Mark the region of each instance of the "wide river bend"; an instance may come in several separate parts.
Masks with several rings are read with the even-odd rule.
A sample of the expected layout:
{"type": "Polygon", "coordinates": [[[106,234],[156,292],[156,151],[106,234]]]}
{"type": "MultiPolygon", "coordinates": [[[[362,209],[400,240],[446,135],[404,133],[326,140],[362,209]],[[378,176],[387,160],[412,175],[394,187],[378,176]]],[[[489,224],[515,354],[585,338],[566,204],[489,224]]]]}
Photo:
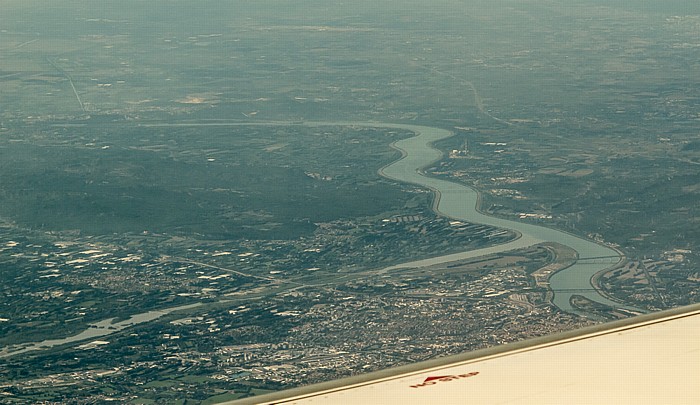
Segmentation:
{"type": "Polygon", "coordinates": [[[568,233],[543,226],[515,221],[486,215],[478,211],[478,192],[470,187],[449,181],[427,176],[422,170],[442,157],[442,153],[431,146],[434,142],[452,136],[452,132],[444,129],[422,126],[391,124],[372,124],[377,127],[389,127],[405,129],[414,132],[417,136],[396,142],[393,146],[402,151],[404,157],[381,169],[380,174],[398,181],[416,184],[431,189],[436,193],[437,199],[435,210],[442,215],[462,221],[483,224],[515,231],[521,235],[518,239],[502,245],[400,265],[405,267],[434,264],[447,261],[507,251],[526,247],[545,242],[555,242],[573,248],[578,254],[578,258],[573,265],[552,275],[550,279],[550,286],[554,293],[553,303],[562,310],[569,312],[576,312],[570,304],[571,295],[578,294],[597,302],[615,307],[624,307],[621,303],[609,300],[593,288],[591,280],[595,274],[619,263],[623,258],[617,250],[568,233]]]}
{"type": "MultiPolygon", "coordinates": [[[[623,258],[618,251],[572,234],[541,226],[489,216],[478,211],[478,191],[467,186],[425,175],[422,170],[442,157],[442,153],[431,145],[435,142],[449,137],[454,134],[447,130],[433,127],[375,122],[208,122],[196,123],[146,124],[151,127],[206,126],[282,126],[287,125],[320,126],[346,126],[403,129],[413,132],[416,136],[395,142],[392,146],[402,152],[403,157],[379,170],[381,175],[396,181],[415,184],[429,189],[436,193],[436,202],[434,208],[439,214],[462,221],[483,224],[518,232],[520,237],[510,242],[485,248],[429,258],[400,264],[383,269],[385,271],[403,268],[413,268],[432,265],[524,248],[543,242],[556,242],[573,248],[578,254],[578,259],[573,265],[554,274],[550,279],[550,286],[554,293],[553,304],[567,312],[578,313],[569,303],[571,295],[578,294],[597,302],[612,306],[634,309],[600,295],[592,286],[591,279],[593,275],[620,262],[623,258]]],[[[139,314],[120,322],[113,322],[111,318],[94,324],[91,328],[71,337],[8,347],[0,350],[0,358],[16,355],[27,352],[109,335],[122,329],[141,323],[151,321],[171,312],[197,307],[200,303],[139,314]]]]}
{"type": "Polygon", "coordinates": [[[206,122],[147,124],[142,126],[159,127],[215,126],[283,126],[296,125],[312,127],[327,126],[340,126],[401,129],[413,132],[416,136],[395,142],[392,146],[402,152],[402,158],[380,169],[380,174],[396,181],[415,184],[429,189],[436,193],[436,203],[434,208],[439,214],[461,221],[483,224],[514,231],[520,234],[519,238],[507,243],[485,248],[447,255],[443,255],[393,266],[384,270],[420,267],[528,247],[542,242],[555,242],[570,247],[578,253],[578,258],[574,264],[552,275],[549,281],[554,294],[553,303],[562,310],[573,313],[579,313],[570,304],[570,297],[576,294],[597,302],[617,308],[637,309],[609,299],[598,292],[592,285],[592,278],[595,274],[618,264],[623,258],[619,251],[584,238],[565,232],[543,226],[515,221],[486,215],[478,211],[479,192],[465,185],[425,175],[422,170],[442,157],[442,153],[432,146],[434,142],[453,136],[452,131],[434,127],[378,122],[332,121],[306,121],[300,122],[271,121],[267,122],[206,122]]]}

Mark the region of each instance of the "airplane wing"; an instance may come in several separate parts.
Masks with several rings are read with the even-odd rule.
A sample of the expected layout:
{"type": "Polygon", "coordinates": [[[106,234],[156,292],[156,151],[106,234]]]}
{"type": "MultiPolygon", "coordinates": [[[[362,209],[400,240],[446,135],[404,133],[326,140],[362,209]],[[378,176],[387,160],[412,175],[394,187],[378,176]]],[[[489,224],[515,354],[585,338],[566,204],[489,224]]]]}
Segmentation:
{"type": "Polygon", "coordinates": [[[700,404],[700,303],[688,306],[567,332],[348,378],[236,401],[229,404],[401,404],[635,404],[700,404]]]}

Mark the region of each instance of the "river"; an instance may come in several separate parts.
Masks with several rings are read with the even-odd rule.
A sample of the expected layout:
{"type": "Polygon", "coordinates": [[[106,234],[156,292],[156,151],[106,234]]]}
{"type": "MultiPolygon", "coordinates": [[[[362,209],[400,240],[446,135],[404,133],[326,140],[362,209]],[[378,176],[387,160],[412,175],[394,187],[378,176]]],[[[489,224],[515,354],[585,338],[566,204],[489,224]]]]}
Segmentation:
{"type": "Polygon", "coordinates": [[[518,249],[544,242],[554,242],[571,247],[578,253],[578,260],[571,266],[554,274],[550,279],[550,286],[554,293],[553,304],[566,312],[576,312],[569,302],[572,295],[577,294],[597,302],[615,307],[623,307],[623,304],[608,299],[592,288],[591,279],[593,275],[618,263],[623,259],[620,253],[614,249],[568,233],[547,227],[485,215],[477,210],[479,196],[477,191],[467,186],[453,182],[427,176],[421,171],[442,157],[442,153],[431,145],[435,142],[453,135],[450,131],[438,128],[412,125],[373,124],[378,127],[402,128],[414,132],[416,136],[396,142],[393,146],[403,152],[403,158],[383,168],[380,173],[388,178],[403,182],[416,184],[433,190],[438,197],[434,209],[442,215],[462,221],[483,224],[515,231],[521,235],[518,239],[504,244],[482,249],[403,264],[395,267],[408,267],[431,264],[518,249]]]}
{"type": "Polygon", "coordinates": [[[442,157],[442,152],[433,147],[432,143],[454,135],[451,131],[436,127],[378,122],[320,121],[288,122],[272,121],[268,122],[223,122],[156,124],[146,124],[142,126],[163,127],[194,126],[273,126],[296,125],[312,127],[327,126],[346,126],[399,129],[407,130],[416,134],[416,136],[395,142],[392,146],[402,152],[403,157],[379,170],[381,175],[396,181],[415,184],[430,189],[436,193],[435,211],[444,216],[467,222],[482,224],[515,231],[520,234],[519,238],[511,242],[482,249],[447,255],[443,255],[393,266],[383,270],[424,266],[529,247],[542,242],[555,242],[570,247],[578,253],[578,259],[573,265],[550,276],[550,286],[554,293],[553,304],[566,312],[579,313],[570,304],[570,297],[576,294],[606,305],[634,310],[638,309],[609,299],[594,289],[591,280],[594,275],[619,263],[623,258],[619,251],[595,242],[566,232],[543,226],[490,216],[478,211],[479,192],[465,185],[425,175],[422,170],[442,157]]]}
{"type": "MultiPolygon", "coordinates": [[[[201,126],[278,126],[289,125],[318,126],[348,126],[401,129],[413,132],[416,136],[395,142],[392,146],[402,152],[402,157],[378,171],[381,175],[396,181],[414,184],[427,188],[436,193],[436,202],[433,208],[439,214],[462,221],[483,224],[514,231],[521,235],[517,239],[500,245],[403,263],[383,269],[383,271],[426,266],[529,247],[542,242],[556,242],[570,247],[578,253],[578,259],[573,265],[554,274],[550,279],[550,286],[554,293],[553,304],[566,312],[579,313],[570,304],[571,295],[577,294],[597,302],[615,307],[636,309],[608,299],[592,288],[591,278],[597,273],[613,266],[622,260],[620,253],[614,249],[568,233],[543,226],[504,219],[486,215],[477,210],[479,194],[476,190],[461,184],[425,175],[422,170],[442,157],[442,153],[431,145],[435,142],[450,137],[453,133],[444,129],[433,127],[375,122],[265,122],[261,123],[239,122],[220,122],[216,123],[188,123],[143,125],[152,127],[201,126]]],[[[119,323],[110,318],[94,324],[85,331],[67,338],[11,346],[0,350],[0,358],[12,356],[23,353],[105,336],[140,323],[152,321],[172,312],[196,307],[202,304],[194,304],[158,310],[135,315],[119,323]]]]}
{"type": "Polygon", "coordinates": [[[66,338],[45,340],[40,342],[20,344],[3,348],[0,352],[0,358],[8,357],[36,350],[41,350],[66,344],[73,343],[105,336],[112,334],[121,330],[138,324],[152,321],[172,312],[194,308],[203,305],[200,303],[192,304],[152,311],[135,315],[125,320],[115,322],[113,318],[106,319],[90,325],[89,328],[78,334],[66,338]]]}

